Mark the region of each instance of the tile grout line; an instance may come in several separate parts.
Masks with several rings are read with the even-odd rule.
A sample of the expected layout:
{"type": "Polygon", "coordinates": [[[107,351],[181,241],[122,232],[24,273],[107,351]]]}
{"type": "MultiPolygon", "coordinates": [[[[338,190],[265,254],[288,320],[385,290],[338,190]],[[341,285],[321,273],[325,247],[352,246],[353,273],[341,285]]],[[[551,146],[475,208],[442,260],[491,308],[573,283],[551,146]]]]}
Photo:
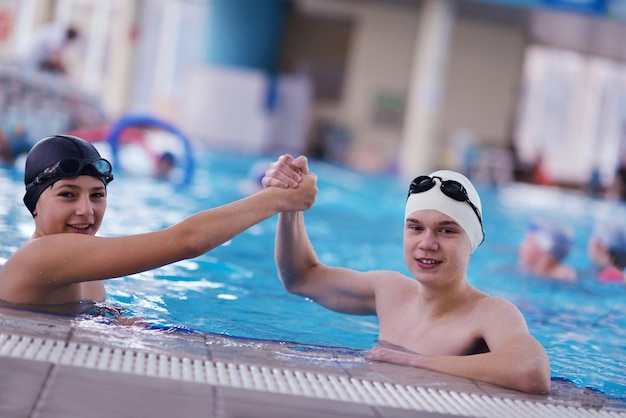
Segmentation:
{"type": "Polygon", "coordinates": [[[56,364],[51,363],[47,372],[46,377],[38,394],[36,400],[30,413],[28,416],[31,418],[40,418],[42,408],[44,404],[48,397],[49,392],[58,372],[58,368],[56,364]]]}

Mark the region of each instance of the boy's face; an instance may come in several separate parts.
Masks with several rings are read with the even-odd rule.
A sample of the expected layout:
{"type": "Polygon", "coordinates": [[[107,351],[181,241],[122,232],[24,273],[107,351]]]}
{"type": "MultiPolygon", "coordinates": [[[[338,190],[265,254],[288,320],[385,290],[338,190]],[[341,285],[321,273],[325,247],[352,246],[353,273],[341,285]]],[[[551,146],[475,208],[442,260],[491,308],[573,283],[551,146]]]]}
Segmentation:
{"type": "Polygon", "coordinates": [[[410,214],[405,221],[404,238],[404,254],[406,265],[417,280],[423,283],[430,282],[442,282],[464,278],[472,251],[470,239],[460,225],[450,217],[436,210],[419,210],[410,214]]]}

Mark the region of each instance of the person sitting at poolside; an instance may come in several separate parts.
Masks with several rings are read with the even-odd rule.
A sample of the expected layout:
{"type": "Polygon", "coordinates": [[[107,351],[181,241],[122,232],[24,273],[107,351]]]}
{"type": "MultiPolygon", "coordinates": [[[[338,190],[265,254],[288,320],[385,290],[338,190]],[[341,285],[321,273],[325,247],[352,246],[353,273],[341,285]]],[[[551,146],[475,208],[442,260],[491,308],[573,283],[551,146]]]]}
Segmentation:
{"type": "MultiPolygon", "coordinates": [[[[470,285],[466,273],[471,255],[484,239],[481,201],[471,182],[460,173],[441,169],[427,176],[416,177],[410,185],[404,216],[404,259],[414,279],[395,271],[373,271],[363,272],[323,264],[319,260],[306,231],[303,212],[297,211],[279,213],[276,235],[275,254],[279,277],[288,291],[308,298],[334,311],[351,314],[377,315],[380,324],[379,345],[366,353],[368,359],[433,370],[487,382],[531,393],[546,393],[550,387],[550,364],[544,348],[529,332],[524,317],[515,305],[502,298],[490,296],[470,285]]],[[[309,173],[306,156],[283,155],[271,165],[262,181],[265,187],[301,187],[298,181],[309,173]]]]}
{"type": "Polygon", "coordinates": [[[588,240],[587,247],[588,254],[593,263],[598,267],[598,271],[596,275],[597,280],[603,282],[625,282],[626,254],[626,225],[620,222],[599,221],[595,225],[593,230],[588,240]]]}
{"type": "Polygon", "coordinates": [[[35,144],[26,157],[24,181],[26,190],[23,201],[34,218],[35,230],[31,238],[8,259],[0,270],[0,299],[4,306],[70,314],[82,313],[85,307],[91,309],[95,302],[103,302],[106,296],[103,280],[137,273],[201,255],[227,241],[248,228],[282,211],[307,210],[313,203],[317,193],[316,178],[314,174],[302,176],[302,188],[292,189],[269,188],[226,205],[198,212],[170,227],[149,233],[116,237],[96,237],[106,210],[108,185],[113,179],[111,164],[103,158],[91,143],[73,136],[58,135],[45,138],[35,144]]]}
{"type": "Polygon", "coordinates": [[[547,278],[569,281],[575,281],[577,278],[577,273],[575,269],[564,264],[564,260],[571,250],[573,242],[573,232],[566,226],[557,221],[537,220],[530,223],[527,229],[526,234],[519,248],[519,261],[522,268],[531,273],[542,277],[547,278]]]}

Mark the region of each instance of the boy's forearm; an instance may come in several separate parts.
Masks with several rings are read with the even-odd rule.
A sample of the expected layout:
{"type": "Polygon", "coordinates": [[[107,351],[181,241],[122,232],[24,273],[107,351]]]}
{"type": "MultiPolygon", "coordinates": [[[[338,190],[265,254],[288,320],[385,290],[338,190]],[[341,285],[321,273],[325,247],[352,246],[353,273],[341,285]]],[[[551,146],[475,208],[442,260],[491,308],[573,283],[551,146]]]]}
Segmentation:
{"type": "Polygon", "coordinates": [[[517,355],[509,352],[488,353],[465,356],[455,356],[425,355],[404,352],[392,349],[378,347],[368,352],[368,358],[372,360],[381,361],[446,373],[470,379],[477,380],[529,393],[543,394],[548,392],[550,388],[550,371],[549,364],[544,356],[517,355]]]}
{"type": "Polygon", "coordinates": [[[317,258],[305,228],[303,212],[285,212],[279,214],[276,234],[275,257],[280,277],[286,287],[288,288],[297,281],[303,278],[308,269],[313,265],[317,263],[317,258]]]}

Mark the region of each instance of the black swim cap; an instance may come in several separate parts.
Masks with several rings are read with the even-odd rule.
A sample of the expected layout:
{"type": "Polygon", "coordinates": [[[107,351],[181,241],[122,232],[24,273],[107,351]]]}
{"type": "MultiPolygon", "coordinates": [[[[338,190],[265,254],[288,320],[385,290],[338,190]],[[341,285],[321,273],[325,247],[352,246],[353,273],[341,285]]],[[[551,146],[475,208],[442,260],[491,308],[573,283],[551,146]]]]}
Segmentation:
{"type": "MultiPolygon", "coordinates": [[[[26,192],[23,200],[26,206],[33,215],[36,203],[44,190],[62,178],[75,176],[75,174],[71,176],[56,172],[54,176],[45,179],[37,184],[31,185],[44,170],[52,167],[60,161],[66,158],[75,158],[81,160],[85,160],[100,159],[101,157],[96,148],[90,143],[78,137],[66,135],[54,135],[43,139],[36,143],[27,155],[25,166],[24,183],[26,187],[26,192]]],[[[112,175],[104,176],[95,169],[85,170],[90,167],[85,167],[80,174],[90,175],[103,181],[105,185],[112,180],[112,175]]]]}

